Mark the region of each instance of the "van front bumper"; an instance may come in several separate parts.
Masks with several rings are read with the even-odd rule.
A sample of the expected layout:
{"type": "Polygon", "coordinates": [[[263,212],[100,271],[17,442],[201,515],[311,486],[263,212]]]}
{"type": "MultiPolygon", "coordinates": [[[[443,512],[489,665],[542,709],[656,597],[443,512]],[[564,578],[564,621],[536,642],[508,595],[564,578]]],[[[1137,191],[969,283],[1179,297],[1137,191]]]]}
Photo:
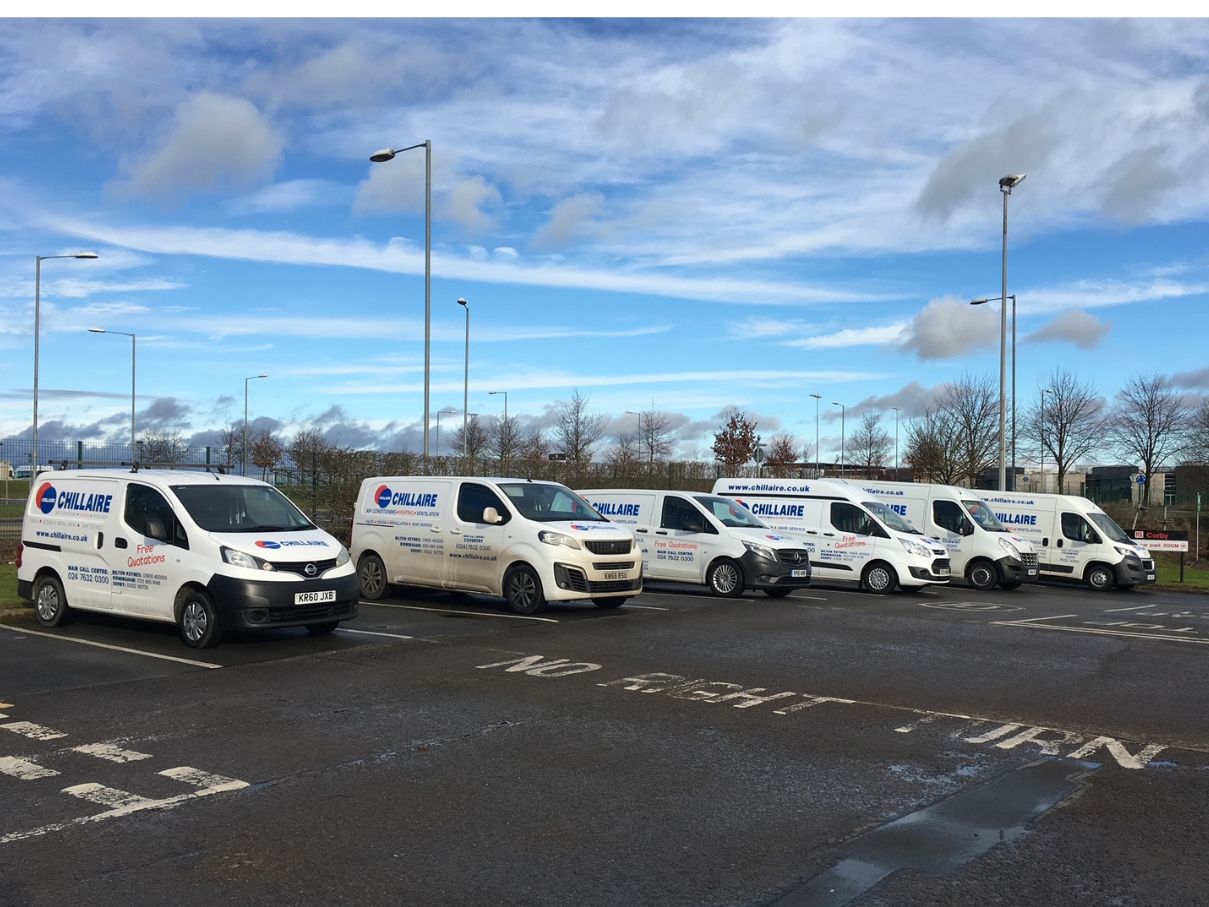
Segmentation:
{"type": "Polygon", "coordinates": [[[1153,559],[1143,560],[1135,556],[1131,555],[1126,557],[1114,567],[1117,586],[1128,586],[1154,584],[1157,580],[1157,574],[1156,565],[1153,559]]]}
{"type": "Polygon", "coordinates": [[[1000,558],[995,562],[998,569],[1001,582],[1012,583],[1037,582],[1040,577],[1036,555],[1028,555],[1023,559],[1007,556],[1000,558]]]}
{"type": "Polygon", "coordinates": [[[927,566],[909,566],[909,573],[913,579],[931,583],[948,583],[951,579],[951,561],[947,558],[936,558],[927,566]]]}
{"type": "Polygon", "coordinates": [[[208,588],[224,629],[258,629],[299,626],[351,619],[357,617],[360,586],[356,572],[334,578],[283,582],[263,582],[216,575],[211,579],[208,588]],[[325,592],[335,590],[335,600],[327,602],[296,604],[296,594],[311,592],[325,592]]]}
{"type": "Polygon", "coordinates": [[[811,579],[809,561],[804,561],[796,567],[786,566],[777,561],[771,561],[748,550],[739,559],[747,587],[761,590],[771,588],[803,588],[809,586],[811,579]],[[807,575],[803,577],[796,577],[791,574],[795,570],[806,570],[807,575]]]}

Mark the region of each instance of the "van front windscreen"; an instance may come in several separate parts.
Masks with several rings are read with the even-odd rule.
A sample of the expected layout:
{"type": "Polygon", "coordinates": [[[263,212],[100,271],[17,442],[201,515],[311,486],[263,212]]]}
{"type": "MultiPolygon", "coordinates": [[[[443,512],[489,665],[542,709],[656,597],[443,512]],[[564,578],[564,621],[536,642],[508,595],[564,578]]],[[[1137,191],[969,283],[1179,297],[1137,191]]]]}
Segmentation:
{"type": "Polygon", "coordinates": [[[700,504],[725,526],[732,528],[750,528],[762,529],[769,528],[747,509],[733,500],[719,496],[699,495],[694,498],[700,504]]]}
{"type": "Polygon", "coordinates": [[[210,532],[237,532],[302,531],[317,528],[292,502],[274,488],[260,485],[221,485],[217,484],[172,485],[173,493],[200,528],[210,532]]]}
{"type": "Polygon", "coordinates": [[[519,482],[515,483],[500,483],[499,487],[506,495],[516,509],[526,518],[543,522],[570,521],[597,522],[608,522],[587,501],[566,487],[556,484],[519,482]]]}
{"type": "Polygon", "coordinates": [[[1124,542],[1132,545],[1136,543],[1106,514],[1102,513],[1089,513],[1088,517],[1096,527],[1102,531],[1109,540],[1116,542],[1124,542]]]}
{"type": "Polygon", "coordinates": [[[988,506],[980,500],[963,500],[962,504],[976,524],[984,530],[992,532],[1008,532],[988,506]]]}
{"type": "Polygon", "coordinates": [[[905,518],[880,501],[865,501],[862,505],[880,519],[889,528],[899,532],[921,535],[924,534],[917,529],[905,518]]]}

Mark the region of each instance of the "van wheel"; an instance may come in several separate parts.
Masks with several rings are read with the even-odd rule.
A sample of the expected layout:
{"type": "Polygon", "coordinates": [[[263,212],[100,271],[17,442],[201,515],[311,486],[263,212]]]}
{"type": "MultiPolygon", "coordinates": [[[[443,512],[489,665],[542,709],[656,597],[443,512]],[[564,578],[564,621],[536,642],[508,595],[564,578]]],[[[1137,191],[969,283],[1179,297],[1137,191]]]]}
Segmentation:
{"type": "Polygon", "coordinates": [[[525,615],[537,613],[545,609],[547,604],[542,589],[540,580],[536,573],[528,566],[519,566],[511,569],[504,578],[504,596],[510,609],[516,613],[525,615]]]}
{"type": "Polygon", "coordinates": [[[381,598],[385,592],[388,585],[384,563],[378,555],[371,553],[364,554],[358,564],[358,571],[361,596],[368,600],[375,601],[381,598]]]}
{"type": "Polygon", "coordinates": [[[56,627],[70,621],[72,615],[60,581],[52,575],[44,575],[35,582],[33,593],[38,623],[45,627],[56,627]]]}
{"type": "Polygon", "coordinates": [[[994,588],[999,579],[997,571],[992,563],[984,559],[979,559],[974,561],[967,567],[966,574],[967,581],[971,587],[979,591],[988,591],[994,588]]]}
{"type": "Polygon", "coordinates": [[[1094,564],[1089,567],[1085,577],[1085,581],[1090,588],[1095,591],[1105,591],[1112,588],[1115,583],[1115,578],[1113,573],[1108,567],[1098,564],[1094,564]]]}
{"type": "Polygon", "coordinates": [[[771,598],[782,598],[790,595],[793,590],[791,587],[779,588],[781,587],[772,587],[770,588],[765,588],[763,591],[765,595],[771,598]]]}
{"type": "Polygon", "coordinates": [[[893,591],[897,583],[897,576],[893,568],[887,563],[880,561],[875,561],[867,566],[862,574],[861,585],[864,590],[876,594],[885,594],[893,591]]]}
{"type": "Polygon", "coordinates": [[[706,581],[708,586],[715,595],[730,598],[738,597],[744,592],[745,582],[742,569],[739,564],[728,558],[720,558],[711,565],[707,573],[706,581]]]}
{"type": "Polygon", "coordinates": [[[606,609],[616,609],[622,606],[628,599],[624,597],[616,597],[612,598],[607,598],[593,599],[593,603],[599,608],[606,609]]]}
{"type": "Polygon", "coordinates": [[[333,632],[338,626],[340,621],[327,621],[325,622],[315,623],[306,625],[306,629],[309,634],[313,636],[318,636],[327,635],[333,632]]]}
{"type": "Polygon", "coordinates": [[[186,645],[198,649],[209,648],[218,644],[222,638],[222,630],[216,610],[210,597],[202,590],[190,589],[183,592],[179,626],[180,634],[186,645]]]}

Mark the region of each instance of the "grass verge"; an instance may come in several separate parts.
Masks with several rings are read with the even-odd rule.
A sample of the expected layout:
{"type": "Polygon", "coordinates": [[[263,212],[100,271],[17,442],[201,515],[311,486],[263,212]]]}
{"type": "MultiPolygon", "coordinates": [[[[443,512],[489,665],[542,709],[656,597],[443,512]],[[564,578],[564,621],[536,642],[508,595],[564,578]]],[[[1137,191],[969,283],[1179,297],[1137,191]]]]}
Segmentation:
{"type": "Polygon", "coordinates": [[[1170,552],[1154,552],[1158,574],[1158,580],[1154,587],[1161,590],[1203,593],[1209,592],[1209,564],[1202,558],[1200,564],[1193,566],[1188,563],[1189,555],[1185,554],[1184,584],[1179,582],[1179,554],[1170,552]]]}
{"type": "Polygon", "coordinates": [[[15,565],[10,563],[0,563],[0,617],[9,616],[16,612],[28,612],[32,606],[17,595],[17,570],[15,565]]]}

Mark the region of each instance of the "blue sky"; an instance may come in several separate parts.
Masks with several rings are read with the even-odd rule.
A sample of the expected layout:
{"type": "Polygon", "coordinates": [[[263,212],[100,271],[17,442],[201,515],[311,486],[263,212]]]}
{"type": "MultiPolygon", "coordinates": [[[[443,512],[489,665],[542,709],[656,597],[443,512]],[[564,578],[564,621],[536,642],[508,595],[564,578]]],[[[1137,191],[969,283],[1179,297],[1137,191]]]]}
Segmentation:
{"type": "MultiPolygon", "coordinates": [[[[250,386],[252,423],[282,432],[317,426],[335,443],[419,450],[423,407],[423,151],[371,165],[371,151],[433,140],[432,413],[463,405],[464,296],[472,308],[470,411],[498,416],[507,389],[510,413],[539,428],[577,387],[616,432],[634,429],[627,409],[675,412],[680,455],[705,457],[722,408],[737,405],[756,418],[763,436],[785,431],[813,447],[816,393],[823,394],[822,456],[839,448],[838,401],[847,404],[850,428],[864,410],[921,415],[935,390],[965,373],[998,375],[998,309],[966,302],[1000,293],[1001,175],[1029,173],[1010,199],[1009,292],[1019,295],[1018,390],[1023,407],[1057,364],[1111,394],[1130,374],[1170,374],[1192,398],[1208,392],[1209,23],[1204,20],[95,20],[0,20],[0,437],[30,432],[34,257],[94,249],[100,260],[43,262],[39,433],[71,440],[129,439],[129,340],[86,333],[90,325],[138,333],[138,424],[203,440],[243,417],[244,377],[268,373],[250,386]]],[[[443,447],[461,414],[442,416],[443,447]]]]}

